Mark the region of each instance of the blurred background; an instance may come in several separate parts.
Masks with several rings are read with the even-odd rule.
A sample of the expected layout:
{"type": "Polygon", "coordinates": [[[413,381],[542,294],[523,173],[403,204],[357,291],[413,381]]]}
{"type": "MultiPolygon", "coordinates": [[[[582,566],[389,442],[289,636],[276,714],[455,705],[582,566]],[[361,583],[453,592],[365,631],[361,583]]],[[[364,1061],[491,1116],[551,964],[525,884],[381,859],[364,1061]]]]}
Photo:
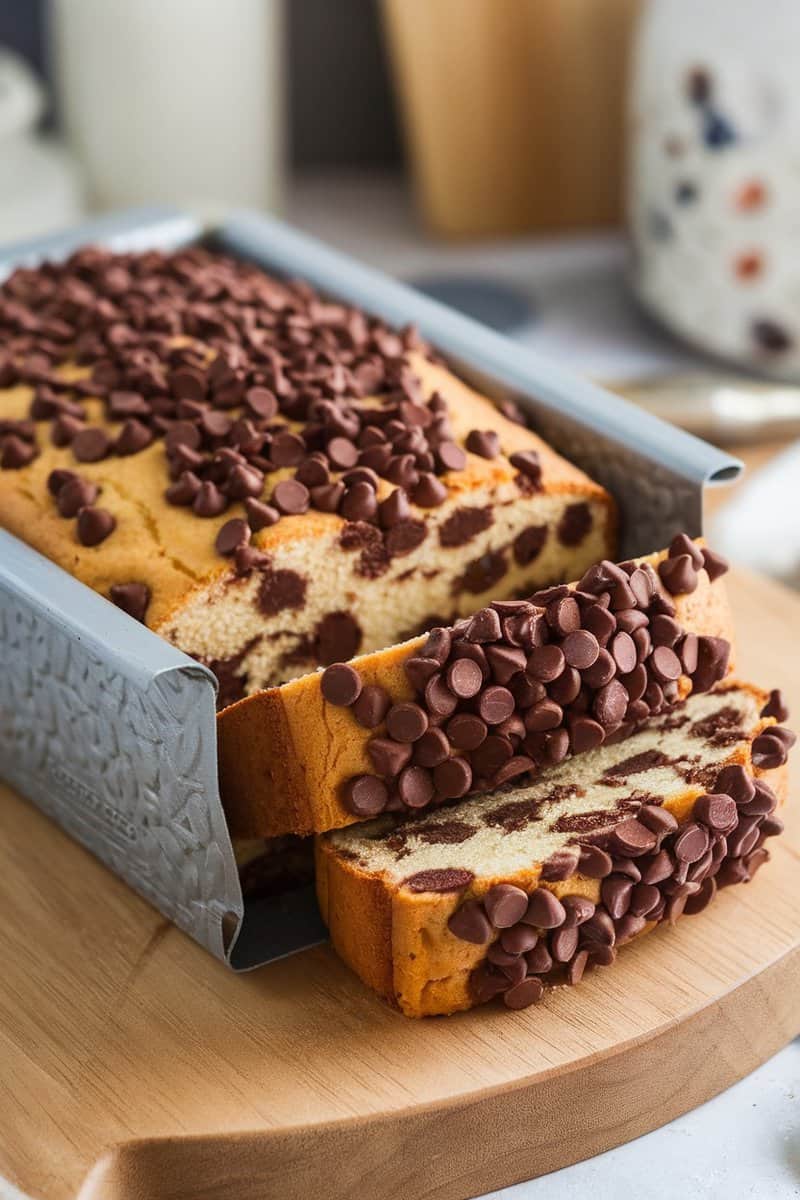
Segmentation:
{"type": "Polygon", "coordinates": [[[800,586],[800,522],[797,485],[800,425],[800,77],[793,54],[800,34],[800,7],[795,0],[770,0],[768,22],[760,0],[695,0],[689,22],[684,0],[350,0],[8,0],[0,2],[0,243],[41,236],[100,211],[149,203],[175,203],[211,222],[234,206],[266,209],[433,294],[742,456],[752,469],[734,491],[709,495],[709,535],[723,552],[800,586]]]}

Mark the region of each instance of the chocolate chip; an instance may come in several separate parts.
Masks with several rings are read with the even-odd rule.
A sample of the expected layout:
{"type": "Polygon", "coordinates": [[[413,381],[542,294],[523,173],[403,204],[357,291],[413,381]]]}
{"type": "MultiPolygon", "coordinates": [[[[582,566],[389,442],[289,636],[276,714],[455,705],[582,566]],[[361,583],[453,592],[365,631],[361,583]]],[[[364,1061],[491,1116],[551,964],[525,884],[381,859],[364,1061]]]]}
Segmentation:
{"type": "Polygon", "coordinates": [[[280,518],[280,514],[276,508],[252,497],[248,497],[243,501],[250,529],[255,532],[275,524],[280,518]]]}
{"type": "MultiPolygon", "coordinates": [[[[348,707],[355,704],[362,692],[362,682],[361,677],[356,669],[346,663],[336,663],[327,667],[322,675],[320,684],[323,697],[329,703],[337,706],[348,707]]],[[[384,695],[383,690],[377,689],[384,695]]]]}
{"type": "Polygon", "coordinates": [[[629,906],[634,885],[633,881],[623,875],[614,873],[602,880],[601,893],[602,900],[609,914],[614,920],[618,920],[627,913],[629,906]]]}
{"type": "Polygon", "coordinates": [[[612,872],[612,861],[610,855],[598,846],[590,845],[581,845],[578,868],[579,872],[589,878],[603,878],[612,872]]]}
{"type": "Polygon", "coordinates": [[[342,516],[347,520],[356,522],[361,521],[369,522],[375,520],[378,508],[376,496],[374,491],[366,482],[358,482],[347,488],[340,504],[339,510],[342,516]]]}
{"type": "Polygon", "coordinates": [[[500,618],[493,608],[484,608],[474,615],[467,624],[464,635],[467,641],[477,643],[485,643],[500,640],[502,633],[500,618]]]}
{"type": "Polygon", "coordinates": [[[596,906],[590,899],[581,895],[568,895],[562,897],[561,901],[566,913],[565,926],[571,928],[580,926],[590,919],[595,914],[596,906]]]}
{"type": "Polygon", "coordinates": [[[473,944],[486,944],[492,937],[492,927],[481,903],[475,900],[466,900],[448,920],[448,929],[458,938],[473,944]]]}
{"type": "MultiPolygon", "coordinates": [[[[146,425],[132,417],[125,422],[114,443],[114,450],[116,454],[123,456],[135,454],[146,448],[154,439],[154,435],[151,429],[146,425]]],[[[75,442],[72,449],[75,450],[75,442]]]]}
{"type": "Polygon", "coordinates": [[[192,508],[196,515],[206,518],[217,516],[227,508],[227,499],[213,482],[205,481],[201,485],[192,503],[192,508]]]}
{"type": "Polygon", "coordinates": [[[729,571],[729,563],[724,557],[705,547],[702,550],[703,565],[708,575],[709,579],[712,583],[717,579],[729,571]]]}
{"type": "Polygon", "coordinates": [[[314,486],[310,491],[310,501],[314,508],[321,512],[333,513],[337,512],[345,492],[345,485],[339,482],[314,486]]]}
{"type": "Polygon", "coordinates": [[[514,712],[515,704],[513,694],[506,688],[499,685],[490,685],[481,692],[478,702],[478,710],[480,715],[487,724],[496,725],[508,718],[514,712]]]}
{"type": "Polygon", "coordinates": [[[354,701],[350,701],[353,709],[353,714],[359,724],[366,728],[373,729],[383,722],[391,704],[391,700],[385,689],[378,685],[367,685],[361,688],[359,676],[359,692],[354,701]]]}
{"type": "Polygon", "coordinates": [[[566,919],[567,915],[566,911],[559,899],[549,889],[541,888],[536,888],[530,895],[526,912],[520,919],[526,924],[542,929],[553,929],[562,925],[566,919]]]}
{"type": "Polygon", "coordinates": [[[724,677],[727,671],[730,653],[730,643],[723,639],[705,635],[698,638],[698,666],[692,677],[693,691],[707,691],[716,683],[724,677]]]}
{"type": "Polygon", "coordinates": [[[578,949],[579,932],[577,927],[566,925],[554,931],[550,939],[550,948],[553,959],[557,962],[568,963],[578,949]]]}
{"type": "Polygon", "coordinates": [[[215,541],[215,547],[218,553],[224,556],[232,556],[239,547],[245,545],[249,542],[251,534],[250,528],[247,522],[239,517],[228,521],[220,528],[215,541]]]}
{"type": "Polygon", "coordinates": [[[483,682],[483,674],[479,665],[473,660],[469,658],[459,658],[450,664],[447,670],[446,677],[447,685],[454,696],[464,699],[472,698],[479,692],[483,682]]]}
{"type": "Polygon", "coordinates": [[[628,704],[628,695],[623,685],[617,679],[613,679],[596,693],[593,704],[593,710],[598,720],[606,730],[617,725],[623,720],[628,704]]]}
{"type": "Polygon", "coordinates": [[[502,930],[499,940],[495,945],[500,945],[507,954],[514,956],[527,953],[536,947],[540,935],[532,927],[516,924],[515,926],[502,930]]]}
{"type": "Polygon", "coordinates": [[[201,480],[192,471],[184,470],[175,482],[166,489],[164,494],[167,501],[174,505],[191,505],[201,489],[201,480]]]}
{"type": "Polygon", "coordinates": [[[542,471],[539,453],[531,450],[512,453],[509,459],[512,466],[535,488],[541,488],[542,471]]]}
{"type": "Polygon", "coordinates": [[[417,765],[406,767],[400,774],[398,780],[398,790],[402,801],[408,808],[415,809],[423,808],[429,804],[433,797],[434,791],[433,783],[429,771],[417,765]]]}
{"type": "Polygon", "coordinates": [[[81,462],[94,462],[99,461],[107,456],[110,450],[110,439],[105,430],[95,427],[90,427],[82,430],[72,439],[71,447],[73,454],[81,462]]]}
{"type": "Polygon", "coordinates": [[[692,864],[697,861],[705,854],[709,844],[709,836],[707,830],[697,822],[691,822],[683,828],[676,838],[673,849],[676,856],[680,862],[692,864]]]}
{"type": "Polygon", "coordinates": [[[547,605],[545,614],[548,625],[557,635],[564,637],[580,629],[581,619],[579,606],[573,596],[567,596],[552,600],[547,605]]]}
{"type": "Polygon", "coordinates": [[[390,778],[397,776],[410,762],[412,751],[411,745],[398,743],[387,737],[374,737],[367,743],[367,753],[374,768],[380,775],[390,778]]]}
{"type": "Polygon", "coordinates": [[[270,460],[274,466],[280,468],[296,466],[303,460],[306,454],[306,448],[305,443],[301,437],[289,432],[281,432],[274,437],[269,448],[269,454],[270,460]]]}
{"type": "Polygon", "coordinates": [[[703,566],[703,554],[701,548],[685,533],[679,533],[671,540],[668,550],[668,558],[673,559],[681,556],[688,555],[695,570],[700,570],[703,566]]]}
{"type": "Polygon", "coordinates": [[[659,838],[672,833],[678,828],[678,822],[674,815],[667,809],[661,806],[644,804],[640,809],[637,815],[639,821],[656,834],[659,838]]]}
{"type": "Polygon", "coordinates": [[[110,393],[108,400],[109,414],[116,419],[123,419],[129,417],[149,416],[151,410],[149,405],[142,394],[134,391],[115,390],[110,393]]]}
{"type": "Polygon", "coordinates": [[[604,742],[605,732],[602,725],[598,722],[585,715],[578,715],[571,720],[569,727],[570,740],[573,752],[577,754],[597,748],[604,742]]]}
{"type": "Polygon", "coordinates": [[[71,518],[77,515],[81,509],[93,505],[99,494],[99,488],[94,482],[74,476],[67,481],[58,493],[56,502],[58,511],[62,517],[71,518]]]}
{"type": "Polygon", "coordinates": [[[760,713],[761,717],[774,717],[776,721],[781,722],[787,720],[789,716],[789,710],[782,692],[778,689],[774,689],[770,691],[768,702],[762,708],[760,713]]]}
{"type": "Polygon", "coordinates": [[[264,474],[256,468],[242,464],[238,464],[233,467],[224,485],[225,494],[231,499],[243,500],[260,496],[264,482],[264,474]]]}
{"type": "Polygon", "coordinates": [[[650,828],[635,817],[631,817],[619,823],[614,829],[612,835],[612,841],[615,849],[627,856],[638,856],[654,849],[656,845],[656,835],[650,828]]]}
{"type": "Polygon", "coordinates": [[[435,767],[433,771],[433,780],[437,793],[444,798],[450,799],[459,798],[468,792],[472,784],[473,773],[469,763],[465,758],[459,756],[450,758],[435,767]]]}
{"type": "Polygon", "coordinates": [[[418,705],[412,702],[402,702],[394,705],[389,709],[386,718],[387,732],[396,741],[406,743],[414,742],[424,734],[428,727],[428,717],[424,710],[418,705]]]}
{"type": "Polygon", "coordinates": [[[75,472],[63,469],[55,469],[49,473],[47,480],[47,487],[50,494],[56,499],[61,490],[66,484],[79,478],[75,472]]]}
{"type": "Polygon", "coordinates": [[[542,866],[539,880],[548,881],[562,881],[569,878],[576,873],[580,856],[580,850],[576,847],[565,847],[550,854],[542,866]]]}
{"type": "Polygon", "coordinates": [[[755,766],[761,769],[773,769],[783,765],[787,758],[787,749],[781,740],[770,730],[755,738],[752,745],[752,761],[755,766]]]}
{"type": "Polygon", "coordinates": [[[600,647],[597,638],[588,630],[579,629],[568,634],[561,646],[567,664],[575,669],[583,670],[591,666],[596,662],[599,655],[600,647]]]}
{"type": "Polygon", "coordinates": [[[413,488],[411,494],[414,503],[420,507],[429,508],[441,505],[447,497],[447,489],[436,476],[428,472],[424,472],[419,476],[419,480],[413,488]]]}
{"type": "Polygon", "coordinates": [[[300,515],[308,511],[310,504],[310,494],[306,486],[294,479],[285,479],[278,483],[273,490],[271,499],[274,506],[282,513],[288,515],[300,515]]]}
{"type": "Polygon", "coordinates": [[[660,563],[658,569],[659,576],[666,590],[673,595],[686,594],[692,593],[696,589],[698,582],[698,576],[691,558],[688,554],[683,554],[673,558],[667,558],[660,563]]]}
{"type": "Polygon", "coordinates": [[[486,894],[483,902],[486,913],[493,926],[497,929],[507,929],[517,924],[526,912],[528,907],[528,895],[524,890],[511,884],[502,883],[493,886],[486,894]]]}
{"type": "Polygon", "coordinates": [[[662,684],[678,679],[681,674],[681,663],[675,652],[666,646],[659,646],[654,648],[649,660],[650,667],[656,679],[662,684]]]}
{"type": "Polygon", "coordinates": [[[468,451],[486,459],[494,459],[500,453],[500,445],[499,438],[496,432],[492,430],[481,431],[472,429],[467,436],[465,445],[468,451]]]}
{"type": "Polygon", "coordinates": [[[91,547],[97,546],[102,542],[112,533],[116,526],[116,519],[109,511],[92,506],[82,507],[78,514],[77,525],[77,535],[79,540],[84,546],[91,547]]]}
{"type": "Polygon", "coordinates": [[[548,974],[553,968],[553,960],[545,942],[540,939],[535,947],[529,952],[525,956],[528,971],[534,974],[548,974]]]}
{"type": "Polygon", "coordinates": [[[343,803],[348,811],[360,817],[372,817],[383,811],[388,800],[388,789],[383,781],[372,775],[361,775],[349,779],[343,788],[343,803]]]}
{"type": "Polygon", "coordinates": [[[590,687],[599,689],[613,680],[616,673],[616,665],[610,653],[605,649],[600,649],[597,659],[594,664],[582,672],[583,681],[590,687]]]}
{"type": "Polygon", "coordinates": [[[456,749],[471,751],[477,748],[487,738],[488,730],[486,722],[476,715],[468,713],[462,713],[454,716],[450,719],[446,727],[446,733],[449,741],[456,749]]]}
{"type": "Polygon", "coordinates": [[[491,780],[492,787],[499,787],[512,780],[535,769],[536,764],[533,759],[525,755],[513,755],[500,767],[491,780]]]}
{"type": "Polygon", "coordinates": [[[343,437],[334,437],[327,445],[326,452],[332,466],[338,470],[347,470],[355,466],[358,461],[359,455],[358,449],[352,441],[343,437]]]}
{"type": "Polygon", "coordinates": [[[593,521],[591,510],[588,504],[584,502],[580,502],[567,507],[559,522],[556,531],[558,539],[564,546],[571,547],[579,545],[592,529],[593,521]]]}
{"type": "Polygon", "coordinates": [[[278,413],[278,403],[274,394],[264,387],[255,386],[250,388],[245,392],[244,399],[245,406],[254,416],[266,421],[270,420],[278,413]]]}
{"type": "Polygon", "coordinates": [[[722,794],[707,794],[700,797],[695,801],[693,811],[693,818],[701,822],[714,832],[724,833],[735,826],[737,818],[737,807],[732,797],[722,794]]]}
{"type": "Polygon", "coordinates": [[[534,648],[527,661],[526,671],[531,678],[542,683],[549,683],[556,679],[565,668],[565,659],[563,651],[557,646],[551,644],[548,644],[534,648]]]}
{"type": "Polygon", "coordinates": [[[432,717],[443,719],[451,715],[457,706],[457,697],[450,689],[441,674],[436,674],[431,677],[425,687],[424,696],[426,706],[432,717]]]}
{"type": "Polygon", "coordinates": [[[112,585],[109,592],[111,601],[135,620],[144,623],[147,609],[151,598],[151,590],[146,584],[137,582],[112,585]]]}
{"type": "Polygon", "coordinates": [[[381,527],[388,530],[402,522],[408,521],[411,515],[410,505],[406,492],[401,488],[397,488],[378,505],[378,516],[381,527]]]}
{"type": "Polygon", "coordinates": [[[22,469],[37,457],[39,453],[38,447],[24,440],[16,434],[8,434],[2,438],[2,450],[0,454],[0,466],[4,469],[22,469]]]}
{"type": "Polygon", "coordinates": [[[554,700],[547,698],[534,705],[525,713],[524,720],[525,728],[530,732],[538,733],[557,728],[563,719],[563,710],[554,700]]]}
{"type": "Polygon", "coordinates": [[[430,728],[414,743],[412,760],[417,765],[428,768],[432,768],[437,766],[448,758],[450,754],[450,748],[448,739],[440,728],[430,728]]]}

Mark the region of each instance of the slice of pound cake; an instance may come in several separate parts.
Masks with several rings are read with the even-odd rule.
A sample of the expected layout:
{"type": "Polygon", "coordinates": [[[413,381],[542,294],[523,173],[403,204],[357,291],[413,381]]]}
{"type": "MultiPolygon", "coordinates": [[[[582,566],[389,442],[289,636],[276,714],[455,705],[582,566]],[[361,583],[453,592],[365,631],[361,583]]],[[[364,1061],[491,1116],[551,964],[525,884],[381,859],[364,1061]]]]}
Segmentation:
{"type": "Polygon", "coordinates": [[[577,585],[552,587],[521,601],[496,601],[453,627],[435,629],[427,636],[325,670],[246,699],[223,712],[219,719],[220,775],[223,800],[233,836],[247,838],[323,832],[389,811],[414,811],[494,787],[630,733],[639,724],[692,691],[706,691],[725,676],[730,664],[731,621],[722,576],[727,566],[707,548],[680,534],[666,552],[619,566],[607,560],[590,567],[577,585]]]}
{"type": "Polygon", "coordinates": [[[598,747],[578,759],[549,768],[525,786],[511,786],[412,818],[385,815],[356,827],[327,834],[317,839],[317,878],[320,903],[335,949],[369,986],[409,1016],[447,1014],[499,997],[512,1009],[536,1003],[549,983],[578,983],[587,967],[612,965],[621,946],[658,923],[702,911],[721,887],[749,880],[769,856],[764,842],[783,828],[774,812],[785,792],[785,761],[795,736],[776,722],[787,716],[779,693],[766,694],[747,684],[727,682],[709,694],[695,695],[662,713],[624,742],[598,747]]]}
{"type": "Polygon", "coordinates": [[[328,302],[304,284],[275,280],[256,267],[200,248],[124,255],[88,247],[63,263],[16,271],[0,285],[0,523],[216,673],[221,705],[324,665],[387,645],[480,607],[481,602],[576,576],[615,548],[615,507],[605,490],[440,365],[412,330],[397,332],[355,308],[328,302]]]}

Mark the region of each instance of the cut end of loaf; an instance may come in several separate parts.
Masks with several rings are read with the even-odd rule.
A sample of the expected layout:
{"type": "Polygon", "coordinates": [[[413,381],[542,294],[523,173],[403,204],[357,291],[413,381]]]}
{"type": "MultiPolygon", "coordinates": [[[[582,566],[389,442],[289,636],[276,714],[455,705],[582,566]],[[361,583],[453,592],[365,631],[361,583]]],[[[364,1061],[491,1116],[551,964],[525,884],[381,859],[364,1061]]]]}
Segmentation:
{"type": "Polygon", "coordinates": [[[764,733],[774,718],[762,715],[768,695],[748,685],[731,683],[710,694],[693,696],[618,745],[606,746],[544,772],[528,786],[512,787],[409,820],[385,816],[362,826],[330,833],[318,840],[318,874],[325,879],[326,915],[334,945],[356,971],[375,986],[375,965],[361,959],[361,931],[377,922],[389,928],[391,986],[381,993],[411,1016],[453,1012],[502,994],[511,1008],[539,999],[541,983],[578,980],[586,967],[613,961],[617,947],[657,921],[701,909],[723,884],[747,880],[765,860],[764,839],[781,828],[772,813],[777,801],[763,774],[782,790],[781,766],[793,735],[764,733]],[[559,900],[553,927],[514,914],[513,899],[523,912],[534,894],[540,910],[550,896],[559,900]],[[490,920],[498,889],[511,889],[511,925],[490,920]],[[360,908],[358,882],[367,880],[372,896],[380,883],[381,904],[360,908]],[[565,896],[584,913],[579,923],[560,913],[565,896]],[[725,788],[734,793],[710,813],[707,796],[725,788]],[[529,929],[506,935],[504,930],[529,920],[529,929]],[[578,936],[562,932],[590,920],[578,936]],[[532,964],[511,951],[524,946],[532,964]],[[729,827],[719,828],[721,811],[729,827]]]}

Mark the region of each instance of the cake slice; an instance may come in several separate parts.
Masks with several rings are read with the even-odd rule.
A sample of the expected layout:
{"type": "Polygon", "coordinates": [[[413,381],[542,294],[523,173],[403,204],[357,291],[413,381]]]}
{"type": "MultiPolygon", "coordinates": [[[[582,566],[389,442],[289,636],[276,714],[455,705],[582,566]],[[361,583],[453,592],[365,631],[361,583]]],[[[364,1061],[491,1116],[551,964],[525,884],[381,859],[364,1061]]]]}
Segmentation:
{"type": "Polygon", "coordinates": [[[379,648],[478,608],[483,601],[578,575],[593,561],[615,551],[615,509],[609,493],[446,369],[411,329],[398,332],[355,308],[329,302],[304,284],[272,278],[258,268],[200,248],[121,255],[85,247],[65,262],[16,271],[0,285],[0,524],[217,673],[220,706],[323,665],[379,648]]]}
{"type": "Polygon", "coordinates": [[[363,824],[326,834],[317,839],[317,884],[321,909],[335,949],[369,987],[411,1017],[451,1013],[500,996],[511,1009],[538,1001],[547,983],[577,983],[588,966],[612,964],[619,946],[658,923],[701,911],[721,887],[748,880],[769,857],[763,842],[783,829],[774,811],[785,790],[785,760],[795,735],[775,723],[786,716],[779,694],[729,681],[710,693],[694,695],[659,715],[623,743],[606,745],[546,770],[525,786],[509,786],[415,818],[385,815],[363,824]]]}
{"type": "Polygon", "coordinates": [[[725,564],[704,546],[678,534],[668,551],[619,566],[607,561],[591,566],[577,585],[561,585],[534,594],[529,601],[495,601],[458,625],[316,673],[244,700],[219,715],[221,793],[233,836],[245,838],[324,832],[388,811],[414,811],[496,786],[614,738],[623,739],[636,725],[693,690],[705,691],[725,676],[730,661],[731,621],[722,580],[725,564]]]}

